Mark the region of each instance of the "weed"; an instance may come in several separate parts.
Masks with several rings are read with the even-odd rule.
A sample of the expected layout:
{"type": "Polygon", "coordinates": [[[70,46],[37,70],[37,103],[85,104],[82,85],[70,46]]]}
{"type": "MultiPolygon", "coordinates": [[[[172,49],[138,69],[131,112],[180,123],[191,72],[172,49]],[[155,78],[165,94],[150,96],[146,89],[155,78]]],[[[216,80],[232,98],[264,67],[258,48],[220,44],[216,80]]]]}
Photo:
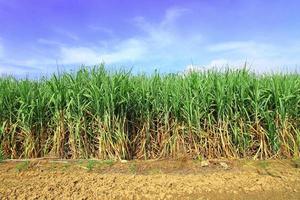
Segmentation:
{"type": "Polygon", "coordinates": [[[147,174],[152,175],[158,174],[162,174],[162,170],[159,168],[153,168],[149,170],[148,170],[147,174]]]}
{"type": "Polygon", "coordinates": [[[4,159],[3,153],[1,147],[0,149],[0,164],[4,159]]]}
{"type": "Polygon", "coordinates": [[[114,165],[115,162],[112,160],[104,160],[103,163],[104,164],[110,167],[113,165],[114,165]]]}
{"type": "Polygon", "coordinates": [[[28,169],[30,165],[30,162],[28,161],[23,161],[19,163],[16,165],[16,169],[18,173],[19,172],[24,171],[28,169]]]}
{"type": "Polygon", "coordinates": [[[86,168],[87,166],[87,171],[92,171],[95,166],[96,162],[95,160],[88,160],[87,164],[86,168]]]}
{"type": "Polygon", "coordinates": [[[67,162],[63,164],[63,171],[65,171],[70,168],[71,164],[68,162],[67,162]]]}
{"type": "Polygon", "coordinates": [[[82,159],[78,161],[78,164],[81,165],[83,164],[83,160],[82,159]]]}
{"type": "Polygon", "coordinates": [[[203,156],[201,155],[197,155],[195,159],[196,161],[200,161],[200,162],[204,160],[203,156]]]}
{"type": "Polygon", "coordinates": [[[265,170],[269,167],[269,163],[267,161],[263,160],[264,161],[259,161],[258,164],[259,167],[265,170]]]}
{"type": "Polygon", "coordinates": [[[132,162],[129,164],[129,170],[132,174],[136,174],[137,172],[137,167],[136,163],[132,162]]]}

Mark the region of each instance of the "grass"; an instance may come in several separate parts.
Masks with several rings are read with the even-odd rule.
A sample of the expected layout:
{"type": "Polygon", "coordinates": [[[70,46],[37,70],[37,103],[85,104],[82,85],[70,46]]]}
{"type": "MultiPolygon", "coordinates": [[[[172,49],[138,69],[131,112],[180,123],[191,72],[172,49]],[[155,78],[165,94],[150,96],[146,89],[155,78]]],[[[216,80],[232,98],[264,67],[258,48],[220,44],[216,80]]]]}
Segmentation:
{"type": "Polygon", "coordinates": [[[115,162],[112,160],[105,160],[101,162],[103,163],[103,164],[110,167],[113,166],[115,162]]]}
{"type": "Polygon", "coordinates": [[[202,156],[203,155],[197,155],[194,159],[194,160],[202,162],[204,159],[202,156]]]}
{"type": "Polygon", "coordinates": [[[258,164],[258,167],[262,169],[267,170],[268,169],[270,165],[267,161],[263,160],[264,161],[260,161],[258,164]]]}
{"type": "Polygon", "coordinates": [[[164,172],[159,168],[151,168],[153,169],[149,169],[147,172],[148,175],[152,175],[161,174],[164,172]]]}
{"type": "Polygon", "coordinates": [[[64,163],[63,164],[63,168],[62,166],[63,171],[67,171],[72,165],[70,164],[72,163],[66,162],[64,163]]]}
{"type": "Polygon", "coordinates": [[[95,166],[96,162],[95,160],[88,160],[86,168],[87,168],[87,171],[92,171],[95,166]]]}
{"type": "Polygon", "coordinates": [[[19,163],[18,163],[15,168],[16,168],[17,172],[21,172],[27,170],[29,168],[30,164],[30,162],[28,161],[23,161],[19,163]]]}
{"type": "Polygon", "coordinates": [[[113,166],[115,162],[112,160],[90,160],[90,159],[86,161],[82,160],[81,160],[77,163],[84,168],[89,172],[93,171],[95,168],[100,169],[113,166]]]}
{"type": "Polygon", "coordinates": [[[138,168],[136,163],[133,162],[129,163],[128,167],[129,165],[129,169],[130,173],[135,174],[137,173],[138,168]]]}
{"type": "Polygon", "coordinates": [[[0,147],[0,164],[4,159],[3,153],[0,147]]]}
{"type": "Polygon", "coordinates": [[[300,139],[300,77],[296,74],[283,74],[255,75],[245,70],[240,70],[221,72],[214,71],[198,73],[180,74],[163,74],[156,73],[149,75],[140,74],[134,75],[129,72],[123,71],[111,73],[105,70],[104,65],[90,69],[85,67],[75,73],[64,73],[39,80],[17,79],[10,77],[0,77],[0,147],[5,158],[32,158],[52,155],[62,158],[93,158],[107,160],[149,159],[171,157],[176,157],[184,155],[193,158],[197,156],[202,159],[223,157],[230,158],[248,158],[263,159],[272,157],[285,158],[299,157],[300,139]]]}

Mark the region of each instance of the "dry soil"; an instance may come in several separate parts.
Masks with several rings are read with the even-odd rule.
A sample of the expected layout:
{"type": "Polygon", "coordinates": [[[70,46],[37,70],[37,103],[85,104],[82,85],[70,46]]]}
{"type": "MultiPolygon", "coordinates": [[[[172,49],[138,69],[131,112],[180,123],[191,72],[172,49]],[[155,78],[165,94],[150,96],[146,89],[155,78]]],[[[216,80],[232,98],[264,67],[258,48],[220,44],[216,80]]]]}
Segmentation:
{"type": "Polygon", "coordinates": [[[291,160],[277,160],[261,161],[239,160],[219,160],[201,161],[181,159],[175,160],[115,162],[111,161],[64,160],[46,159],[41,160],[21,161],[5,161],[0,163],[0,199],[300,199],[300,170],[295,162],[291,160]]]}

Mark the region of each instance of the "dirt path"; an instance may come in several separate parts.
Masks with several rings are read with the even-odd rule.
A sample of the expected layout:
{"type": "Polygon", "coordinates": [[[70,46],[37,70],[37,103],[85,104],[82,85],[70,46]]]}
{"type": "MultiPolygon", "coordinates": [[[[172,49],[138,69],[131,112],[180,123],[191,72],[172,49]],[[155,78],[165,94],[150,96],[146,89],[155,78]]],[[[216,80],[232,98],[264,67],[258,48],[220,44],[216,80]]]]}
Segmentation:
{"type": "Polygon", "coordinates": [[[52,160],[38,160],[40,161],[22,162],[4,162],[0,163],[0,199],[300,199],[300,169],[291,161],[215,161],[205,162],[186,160],[144,161],[128,162],[124,163],[108,161],[103,162],[95,161],[78,161],[60,162],[52,160]]]}

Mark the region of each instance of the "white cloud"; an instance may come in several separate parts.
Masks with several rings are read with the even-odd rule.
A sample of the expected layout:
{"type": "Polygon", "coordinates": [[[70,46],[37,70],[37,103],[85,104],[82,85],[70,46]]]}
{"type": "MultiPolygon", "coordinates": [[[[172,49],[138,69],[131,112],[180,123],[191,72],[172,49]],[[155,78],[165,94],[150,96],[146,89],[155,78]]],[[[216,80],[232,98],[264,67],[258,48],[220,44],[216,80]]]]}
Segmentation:
{"type": "Polygon", "coordinates": [[[61,28],[53,28],[52,30],[57,33],[64,36],[69,38],[75,41],[78,41],[79,40],[79,36],[76,34],[65,29],[61,28]]]}
{"type": "Polygon", "coordinates": [[[4,49],[2,45],[0,43],[0,59],[4,57],[4,49]]]}
{"type": "Polygon", "coordinates": [[[85,47],[76,47],[70,48],[66,47],[62,47],[61,50],[61,59],[60,61],[64,64],[76,63],[87,64],[91,63],[98,62],[99,56],[95,50],[85,47]]]}
{"type": "Polygon", "coordinates": [[[37,58],[19,59],[8,57],[7,56],[4,47],[1,42],[1,37],[0,40],[0,75],[9,75],[13,74],[18,75],[22,75],[39,72],[41,73],[46,72],[49,70],[44,66],[47,66],[55,64],[55,61],[51,59],[47,58],[37,58]]]}
{"type": "Polygon", "coordinates": [[[39,60],[26,60],[10,61],[6,61],[8,60],[2,61],[0,59],[0,74],[2,75],[4,74],[9,75],[13,74],[18,75],[34,74],[36,73],[43,74],[52,73],[52,66],[56,65],[55,64],[53,61],[51,64],[45,62],[45,63],[39,60]]]}
{"type": "MultiPolygon", "coordinates": [[[[0,72],[6,72],[4,66],[27,66],[33,67],[38,71],[55,70],[57,65],[71,65],[75,67],[82,64],[89,65],[98,64],[104,62],[109,64],[137,66],[146,68],[159,66],[160,70],[168,66],[170,70],[173,65],[177,65],[177,69],[171,70],[181,70],[179,65],[183,66],[196,60],[196,64],[192,65],[188,65],[186,70],[206,70],[214,68],[221,69],[228,66],[232,68],[239,68],[243,67],[246,61],[252,70],[262,72],[280,69],[275,66],[282,66],[300,64],[300,58],[297,57],[300,53],[300,41],[293,41],[293,43],[287,44],[268,43],[254,40],[227,41],[213,44],[209,44],[199,30],[191,29],[183,29],[180,23],[181,19],[188,15],[193,11],[184,8],[174,7],[167,10],[161,20],[154,22],[140,16],[130,21],[136,29],[136,34],[126,38],[120,38],[112,30],[94,25],[87,25],[87,30],[105,33],[109,36],[108,39],[101,41],[96,41],[92,44],[83,43],[77,33],[73,33],[62,29],[54,28],[54,32],[66,37],[59,41],[47,38],[39,38],[36,42],[41,46],[46,46],[40,54],[38,47],[36,51],[38,55],[30,56],[24,59],[15,59],[13,56],[4,58],[4,50],[0,39],[0,72]],[[72,44],[62,43],[66,38],[73,40],[72,44]]],[[[11,67],[7,71],[12,72],[17,68],[11,67]]],[[[26,73],[21,70],[18,69],[20,73],[26,73]]]]}
{"type": "Polygon", "coordinates": [[[224,66],[228,65],[228,60],[224,59],[215,59],[217,60],[213,60],[207,65],[212,67],[217,66],[224,66]]]}
{"type": "Polygon", "coordinates": [[[146,57],[146,49],[144,46],[144,45],[143,41],[132,38],[127,40],[126,40],[119,45],[116,46],[114,51],[106,53],[105,52],[102,56],[102,58],[104,61],[108,61],[110,63],[115,63],[125,61],[136,61],[136,60],[144,58],[145,55],[146,57]]]}
{"type": "Polygon", "coordinates": [[[254,41],[228,41],[230,42],[226,42],[215,44],[210,45],[206,48],[209,52],[218,53],[237,53],[241,55],[250,57],[259,56],[265,55],[266,53],[270,56],[275,56],[277,55],[276,51],[277,49],[273,45],[267,44],[260,42],[259,43],[254,41]]]}
{"type": "Polygon", "coordinates": [[[131,61],[135,61],[143,58],[145,50],[141,41],[133,39],[129,39],[124,41],[119,44],[114,46],[114,49],[108,51],[104,49],[99,48],[83,47],[62,47],[61,50],[60,61],[64,64],[70,64],[77,63],[82,64],[91,65],[103,62],[109,64],[121,62],[131,61]]]}
{"type": "Polygon", "coordinates": [[[247,48],[252,47],[256,45],[253,41],[228,41],[230,42],[226,42],[210,45],[209,45],[207,49],[212,52],[228,51],[233,50],[238,50],[247,48]]]}
{"type": "MultiPolygon", "coordinates": [[[[282,60],[278,59],[273,61],[268,59],[247,60],[235,59],[227,59],[221,58],[219,59],[211,60],[208,64],[202,65],[192,64],[194,65],[187,65],[184,70],[184,73],[195,72],[201,72],[210,70],[223,71],[229,69],[242,69],[246,67],[246,69],[250,70],[252,72],[260,74],[263,73],[267,73],[288,72],[295,72],[299,73],[300,71],[300,67],[299,65],[291,64],[285,64],[289,62],[283,58],[282,60]]],[[[296,59],[295,62],[293,63],[297,63],[296,59]]]]}
{"type": "Polygon", "coordinates": [[[228,61],[223,59],[218,59],[220,60],[215,60],[211,61],[208,65],[194,65],[196,64],[187,65],[183,71],[184,75],[185,74],[192,72],[204,72],[212,70],[219,71],[223,71],[229,68],[232,69],[242,69],[243,67],[243,65],[242,64],[238,65],[230,65],[228,61]]]}
{"type": "Polygon", "coordinates": [[[90,30],[95,31],[96,31],[108,34],[108,35],[113,36],[114,34],[112,30],[108,28],[105,27],[92,24],[91,24],[87,26],[90,30]]]}
{"type": "Polygon", "coordinates": [[[203,41],[202,35],[188,30],[182,30],[177,27],[177,23],[179,18],[189,13],[189,10],[182,8],[174,7],[167,10],[163,18],[157,22],[151,22],[142,17],[136,17],[131,22],[140,34],[133,35],[127,38],[118,38],[111,30],[95,26],[89,26],[87,27],[96,31],[106,32],[112,36],[104,41],[95,41],[95,43],[89,45],[80,43],[80,38],[74,33],[54,27],[54,31],[77,42],[76,46],[46,38],[40,38],[36,41],[42,45],[46,45],[45,48],[51,48],[48,50],[57,50],[56,55],[39,55],[25,59],[6,59],[5,64],[15,65],[32,66],[42,71],[44,67],[52,65],[55,70],[57,64],[65,66],[67,65],[78,66],[82,64],[89,65],[98,64],[104,62],[107,64],[130,65],[137,65],[142,68],[154,67],[158,65],[161,67],[170,66],[175,63],[180,59],[189,63],[190,59],[200,54],[197,50],[203,41]]]}
{"type": "Polygon", "coordinates": [[[64,46],[60,48],[60,52],[61,52],[59,61],[63,64],[76,64],[76,63],[89,65],[104,62],[110,64],[142,63],[152,61],[152,65],[162,63],[154,63],[157,62],[170,62],[176,58],[190,53],[189,57],[195,55],[195,48],[198,48],[198,44],[202,42],[202,36],[199,34],[195,34],[181,35],[179,30],[173,26],[178,18],[187,13],[188,9],[176,8],[172,8],[167,10],[162,20],[157,23],[151,23],[142,17],[136,17],[133,21],[133,23],[138,29],[143,31],[143,35],[137,35],[121,40],[116,38],[106,41],[99,46],[64,46]]]}
{"type": "MultiPolygon", "coordinates": [[[[141,16],[134,18],[133,23],[144,34],[134,35],[128,38],[118,38],[114,35],[112,30],[92,25],[87,26],[92,30],[106,32],[112,37],[108,40],[102,41],[96,41],[94,45],[80,45],[72,46],[54,41],[40,38],[38,42],[42,44],[57,46],[59,54],[57,56],[58,63],[65,65],[77,65],[82,64],[91,65],[103,62],[110,64],[137,64],[139,67],[152,65],[158,65],[162,68],[166,66],[170,66],[174,63],[178,62],[187,63],[195,59],[202,64],[190,65],[187,70],[195,69],[205,70],[214,68],[221,69],[225,67],[236,68],[243,68],[246,61],[250,69],[257,72],[263,72],[281,69],[277,66],[282,66],[300,64],[300,59],[296,56],[300,54],[300,42],[295,41],[287,45],[281,45],[252,40],[228,41],[212,44],[207,44],[204,38],[198,31],[192,30],[182,30],[178,25],[179,19],[191,11],[187,9],[174,7],[167,10],[163,18],[158,22],[151,22],[141,16]]],[[[77,41],[79,37],[72,37],[72,33],[62,31],[62,34],[68,35],[77,41]]]]}
{"type": "Polygon", "coordinates": [[[0,76],[13,75],[29,75],[35,73],[39,72],[38,71],[37,69],[29,67],[27,67],[21,66],[23,67],[17,66],[8,65],[2,64],[0,62],[0,76]]]}
{"type": "MultiPolygon", "coordinates": [[[[148,22],[145,18],[141,17],[135,17],[134,21],[137,27],[144,31],[147,35],[140,39],[147,42],[152,48],[156,47],[158,48],[168,46],[175,46],[179,45],[183,46],[187,43],[197,42],[202,41],[202,35],[195,33],[197,34],[180,35],[180,29],[173,26],[176,25],[176,20],[189,11],[188,9],[180,8],[174,7],[176,8],[171,8],[167,10],[163,19],[158,23],[152,23],[148,22]]],[[[181,51],[178,48],[177,51],[181,51]]]]}
{"type": "Polygon", "coordinates": [[[300,59],[296,55],[300,55],[300,47],[299,42],[293,40],[293,43],[285,44],[270,44],[261,42],[249,41],[230,41],[222,43],[207,45],[207,51],[212,53],[218,57],[210,61],[206,66],[223,66],[225,65],[231,68],[239,68],[243,67],[246,62],[249,69],[255,72],[259,73],[272,72],[287,71],[290,69],[298,69],[297,64],[300,64],[300,59]],[[288,46],[290,48],[285,48],[288,46]]]}
{"type": "Polygon", "coordinates": [[[162,22],[161,23],[162,26],[166,25],[167,26],[172,23],[177,19],[191,10],[188,9],[179,7],[173,7],[167,10],[164,18],[162,22]]]}
{"type": "Polygon", "coordinates": [[[44,38],[40,38],[36,41],[40,44],[47,45],[62,46],[64,46],[64,44],[55,40],[48,39],[44,38]]]}

